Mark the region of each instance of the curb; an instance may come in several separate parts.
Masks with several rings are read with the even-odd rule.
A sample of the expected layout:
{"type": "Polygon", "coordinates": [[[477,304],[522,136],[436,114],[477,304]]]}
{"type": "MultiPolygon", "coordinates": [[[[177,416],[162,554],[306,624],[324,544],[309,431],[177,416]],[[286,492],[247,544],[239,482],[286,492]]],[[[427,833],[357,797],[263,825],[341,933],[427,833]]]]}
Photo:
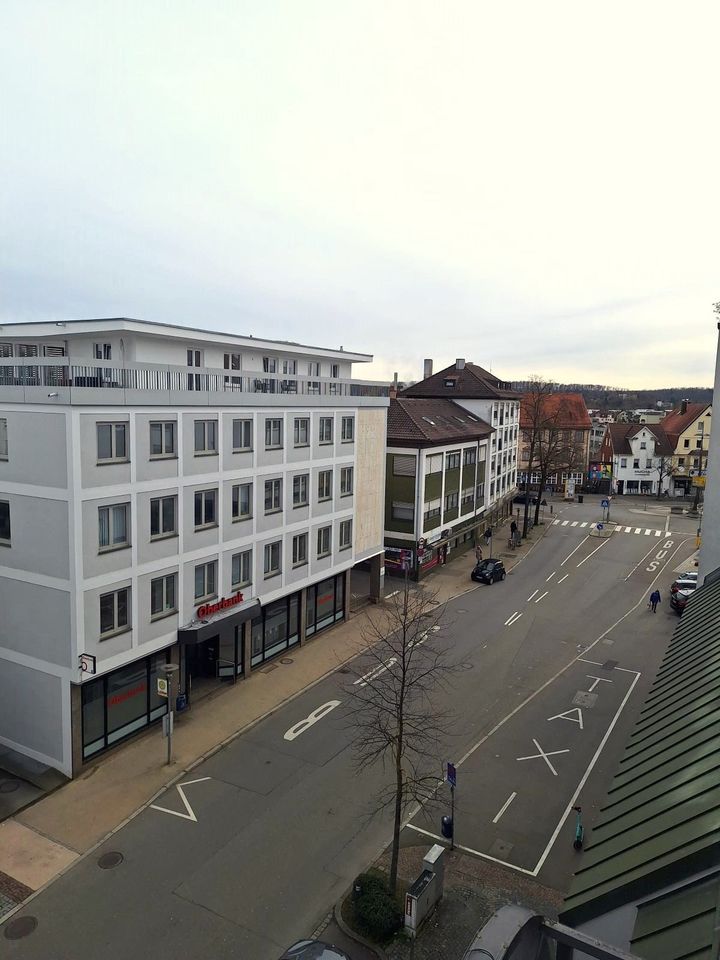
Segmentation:
{"type": "Polygon", "coordinates": [[[350,928],[342,917],[342,904],[351,891],[352,887],[351,885],[336,903],[333,908],[333,916],[336,922],[344,934],[350,939],[360,944],[375,954],[381,960],[388,960],[387,955],[381,947],[372,943],[350,928]]]}

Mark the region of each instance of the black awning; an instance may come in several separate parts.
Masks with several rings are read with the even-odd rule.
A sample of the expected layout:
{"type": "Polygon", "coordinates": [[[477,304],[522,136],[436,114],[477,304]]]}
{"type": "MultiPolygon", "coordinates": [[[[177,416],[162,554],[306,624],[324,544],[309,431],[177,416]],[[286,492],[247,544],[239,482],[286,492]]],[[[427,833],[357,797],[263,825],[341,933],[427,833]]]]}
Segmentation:
{"type": "Polygon", "coordinates": [[[182,645],[191,645],[203,642],[218,635],[224,635],[242,623],[253,618],[260,612],[261,606],[259,599],[255,599],[247,605],[231,614],[206,621],[199,620],[195,625],[178,629],[178,642],[182,645]]]}

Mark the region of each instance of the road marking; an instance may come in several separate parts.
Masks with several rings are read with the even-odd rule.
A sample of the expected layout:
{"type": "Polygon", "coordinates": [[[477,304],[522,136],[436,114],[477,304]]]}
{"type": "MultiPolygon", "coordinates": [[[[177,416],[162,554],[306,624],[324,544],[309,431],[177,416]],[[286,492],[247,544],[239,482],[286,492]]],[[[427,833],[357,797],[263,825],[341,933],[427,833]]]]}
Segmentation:
{"type": "Polygon", "coordinates": [[[635,528],[635,534],[640,534],[642,528],[635,528]]]}
{"type": "Polygon", "coordinates": [[[578,723],[581,730],[584,729],[582,710],[577,707],[557,715],[547,718],[547,722],[557,719],[565,719],[571,722],[578,723]],[[571,714],[578,714],[574,718],[571,714]]]}
{"type": "Polygon", "coordinates": [[[610,541],[606,540],[601,544],[581,561],[577,565],[578,568],[580,566],[589,559],[600,549],[607,543],[610,541]]]}
{"type": "Polygon", "coordinates": [[[557,571],[553,571],[546,579],[546,582],[549,582],[550,579],[555,576],[556,572],[557,571]]]}
{"type": "Polygon", "coordinates": [[[340,700],[334,700],[326,703],[317,708],[313,711],[304,719],[300,721],[287,730],[283,738],[288,741],[293,741],[299,736],[342,703],[340,700]]]}
{"type": "Polygon", "coordinates": [[[632,529],[630,526],[626,526],[624,532],[626,533],[630,533],[632,529]]]}
{"type": "Polygon", "coordinates": [[[539,592],[537,588],[536,590],[534,590],[532,594],[528,597],[526,602],[530,602],[533,598],[539,592]]]}
{"type": "Polygon", "coordinates": [[[560,520],[558,519],[556,519],[552,521],[553,526],[554,525],[556,525],[560,523],[560,520]]]}
{"type": "Polygon", "coordinates": [[[568,578],[569,574],[565,574],[561,579],[557,581],[558,584],[562,583],[564,580],[568,578]]]}
{"type": "Polygon", "coordinates": [[[584,543],[590,538],[586,535],[583,539],[573,551],[562,561],[560,565],[563,566],[584,543]]]}
{"type": "MultiPolygon", "coordinates": [[[[533,871],[519,867],[511,863],[492,856],[488,854],[462,845],[455,842],[454,845],[455,849],[459,850],[503,866],[509,867],[527,876],[534,876],[533,871]]],[[[405,827],[444,844],[444,838],[429,831],[406,822],[405,827]]]]}
{"type": "MultiPolygon", "coordinates": [[[[669,519],[670,515],[669,512],[666,516],[665,527],[665,535],[667,536],[669,532],[669,519]]],[[[660,534],[659,530],[656,534],[656,535],[660,536],[660,534]]]]}
{"type": "Polygon", "coordinates": [[[561,522],[562,527],[563,526],[565,526],[569,524],[569,521],[567,520],[565,520],[561,522]]]}
{"type": "Polygon", "coordinates": [[[592,679],[595,681],[587,692],[592,692],[597,686],[599,682],[613,683],[614,681],[604,678],[600,678],[593,675],[586,675],[588,679],[592,679]]]}
{"type": "Polygon", "coordinates": [[[647,528],[646,528],[644,532],[645,537],[646,536],[648,536],[652,533],[651,529],[647,528]]]}
{"type": "MultiPolygon", "coordinates": [[[[658,537],[662,536],[663,531],[657,530],[653,532],[657,538],[658,537]]],[[[667,524],[666,522],[666,527],[665,534],[667,537],[668,533],[667,524]]]]}
{"type": "Polygon", "coordinates": [[[176,787],[186,811],[185,813],[173,810],[153,804],[150,805],[151,808],[192,822],[198,822],[195,814],[182,788],[197,783],[206,781],[212,779],[209,777],[205,777],[194,780],[186,781],[176,786],[176,787]]]}
{"type": "Polygon", "coordinates": [[[542,749],[538,741],[533,737],[533,742],[538,750],[539,754],[516,758],[517,761],[521,761],[538,758],[542,758],[544,760],[555,777],[559,776],[553,765],[548,758],[551,756],[560,754],[569,753],[569,749],[565,749],[546,752],[542,749]]]}
{"type": "Polygon", "coordinates": [[[376,667],[355,681],[353,685],[365,686],[369,682],[386,671],[397,662],[397,658],[391,658],[386,664],[382,664],[376,667]]]}
{"type": "Polygon", "coordinates": [[[654,545],[638,562],[624,579],[627,581],[633,574],[638,568],[649,556],[655,549],[654,545]]]}
{"type": "Polygon", "coordinates": [[[512,802],[517,795],[517,792],[512,792],[504,804],[493,819],[492,823],[496,824],[500,819],[512,802]]]}
{"type": "Polygon", "coordinates": [[[523,614],[516,612],[509,620],[506,624],[506,626],[510,626],[517,622],[521,618],[523,614]]]}
{"type": "Polygon", "coordinates": [[[588,522],[582,522],[581,524],[580,522],[580,527],[583,528],[587,526],[588,524],[588,522]]]}
{"type": "Polygon", "coordinates": [[[538,597],[535,601],[535,603],[537,603],[541,601],[544,597],[548,595],[549,591],[546,591],[538,597]]]}
{"type": "Polygon", "coordinates": [[[513,620],[517,614],[519,612],[517,611],[516,611],[506,620],[504,625],[506,626],[510,625],[513,620]]]}
{"type": "MultiPolygon", "coordinates": [[[[593,665],[601,666],[604,665],[600,662],[592,661],[583,659],[579,657],[577,661],[593,665]]],[[[637,671],[617,666],[613,668],[615,671],[631,673],[635,674],[637,671]]]]}
{"type": "Polygon", "coordinates": [[[572,521],[570,525],[571,527],[575,527],[578,525],[578,521],[572,521]]]}

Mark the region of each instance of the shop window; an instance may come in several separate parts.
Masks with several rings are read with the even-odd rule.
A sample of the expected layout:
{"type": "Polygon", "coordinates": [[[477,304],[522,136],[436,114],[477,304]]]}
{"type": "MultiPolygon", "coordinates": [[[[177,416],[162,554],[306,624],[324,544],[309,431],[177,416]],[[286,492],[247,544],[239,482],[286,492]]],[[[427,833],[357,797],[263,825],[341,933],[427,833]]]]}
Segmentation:
{"type": "Polygon", "coordinates": [[[334,577],[307,588],[306,635],[311,635],[339,620],[344,619],[344,583],[343,574],[334,577]]]}
{"type": "Polygon", "coordinates": [[[260,614],[251,621],[251,664],[254,666],[271,657],[276,655],[299,641],[299,622],[300,594],[296,594],[283,598],[263,608],[260,614]]]}

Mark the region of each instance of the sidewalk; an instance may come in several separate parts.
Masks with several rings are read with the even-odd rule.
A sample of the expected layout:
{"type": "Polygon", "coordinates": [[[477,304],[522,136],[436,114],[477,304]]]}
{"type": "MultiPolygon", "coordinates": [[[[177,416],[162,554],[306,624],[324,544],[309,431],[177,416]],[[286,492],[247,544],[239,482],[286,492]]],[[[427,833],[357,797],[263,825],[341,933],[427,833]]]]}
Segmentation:
{"type": "MultiPolygon", "coordinates": [[[[175,761],[171,768],[165,764],[166,744],[157,726],[109,753],[99,763],[48,796],[0,824],[0,917],[19,902],[17,890],[37,890],[52,880],[82,854],[93,848],[170,784],[226,742],[347,662],[364,648],[363,631],[373,607],[364,608],[346,622],[292,650],[268,667],[260,667],[235,686],[223,687],[176,720],[174,743],[175,761]]],[[[471,582],[469,574],[474,564],[474,549],[470,545],[467,550],[453,552],[449,562],[422,583],[437,592],[440,603],[479,587],[471,582]]],[[[507,543],[509,524],[497,530],[495,554],[503,559],[510,572],[550,527],[535,529],[525,543],[515,551],[498,547],[507,543]]],[[[388,577],[385,592],[392,593],[394,581],[388,577]]]]}

